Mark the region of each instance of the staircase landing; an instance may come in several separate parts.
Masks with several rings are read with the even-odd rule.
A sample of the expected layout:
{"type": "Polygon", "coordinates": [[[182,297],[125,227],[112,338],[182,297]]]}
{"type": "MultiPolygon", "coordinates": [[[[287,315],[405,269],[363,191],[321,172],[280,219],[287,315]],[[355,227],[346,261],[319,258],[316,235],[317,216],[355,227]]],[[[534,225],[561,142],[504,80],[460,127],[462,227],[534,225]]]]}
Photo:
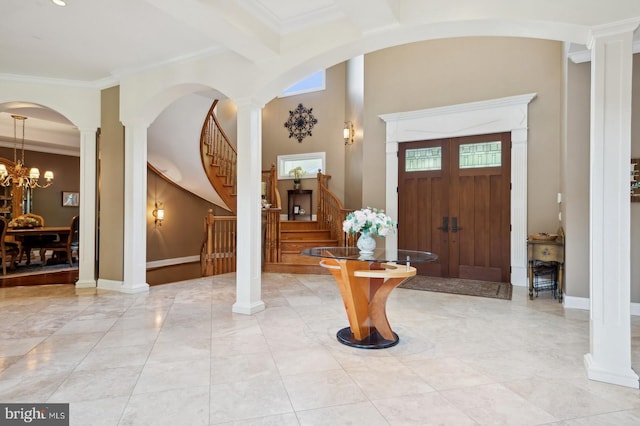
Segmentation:
{"type": "Polygon", "coordinates": [[[306,248],[322,246],[335,246],[338,244],[337,240],[331,240],[329,231],[318,229],[318,223],[315,221],[281,221],[281,263],[265,263],[263,268],[265,272],[289,273],[298,274],[330,274],[327,269],[319,266],[320,259],[312,257],[301,255],[300,251],[306,248]]]}

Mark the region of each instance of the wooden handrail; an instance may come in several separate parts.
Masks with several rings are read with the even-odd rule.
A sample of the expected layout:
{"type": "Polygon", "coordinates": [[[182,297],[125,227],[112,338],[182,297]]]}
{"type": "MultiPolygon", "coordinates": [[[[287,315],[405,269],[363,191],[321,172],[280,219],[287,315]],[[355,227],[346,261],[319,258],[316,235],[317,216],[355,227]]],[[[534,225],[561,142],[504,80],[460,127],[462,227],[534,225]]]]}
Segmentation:
{"type": "Polygon", "coordinates": [[[277,170],[275,165],[272,165],[270,169],[262,171],[262,181],[266,187],[266,191],[263,197],[266,203],[270,204],[272,208],[281,208],[281,200],[279,192],[277,185],[277,170]]]}
{"type": "Polygon", "coordinates": [[[237,153],[235,148],[222,128],[215,115],[215,108],[218,102],[217,98],[212,104],[208,112],[203,125],[200,138],[201,148],[201,158],[203,166],[209,180],[217,192],[233,213],[236,213],[237,177],[237,153]]]}
{"type": "Polygon", "coordinates": [[[275,165],[272,165],[270,169],[262,172],[262,180],[266,186],[266,191],[265,200],[271,207],[263,209],[263,220],[264,228],[263,245],[264,261],[270,263],[277,263],[281,261],[280,232],[281,226],[280,222],[281,206],[281,200],[277,184],[277,171],[275,165]]]}
{"type": "Polygon", "coordinates": [[[340,246],[355,246],[356,240],[355,235],[345,233],[342,228],[342,224],[348,213],[354,210],[345,209],[342,203],[328,188],[328,182],[331,176],[318,172],[317,176],[318,184],[318,199],[317,220],[319,229],[330,230],[331,238],[337,240],[340,246]]]}

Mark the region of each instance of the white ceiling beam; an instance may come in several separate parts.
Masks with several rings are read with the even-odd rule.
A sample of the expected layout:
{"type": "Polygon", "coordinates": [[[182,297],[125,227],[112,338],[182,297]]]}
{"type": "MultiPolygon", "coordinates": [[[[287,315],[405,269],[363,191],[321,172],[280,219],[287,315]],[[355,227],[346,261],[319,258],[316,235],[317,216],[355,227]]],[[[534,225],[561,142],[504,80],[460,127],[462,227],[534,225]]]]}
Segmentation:
{"type": "Polygon", "coordinates": [[[369,32],[398,25],[400,23],[399,19],[400,15],[400,0],[344,0],[340,1],[336,1],[336,6],[347,16],[349,21],[363,33],[369,32]]]}
{"type": "Polygon", "coordinates": [[[278,56],[280,48],[280,36],[271,30],[261,22],[233,3],[235,2],[211,0],[205,2],[196,0],[145,0],[150,4],[188,25],[192,28],[212,39],[215,43],[237,53],[253,62],[262,62],[278,56]]]}

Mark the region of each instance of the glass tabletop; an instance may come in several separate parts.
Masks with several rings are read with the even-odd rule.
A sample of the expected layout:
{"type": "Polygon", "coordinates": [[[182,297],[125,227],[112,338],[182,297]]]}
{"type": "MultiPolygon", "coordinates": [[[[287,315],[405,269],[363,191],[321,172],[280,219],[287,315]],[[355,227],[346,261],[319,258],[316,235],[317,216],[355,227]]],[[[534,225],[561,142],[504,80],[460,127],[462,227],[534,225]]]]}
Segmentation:
{"type": "Polygon", "coordinates": [[[399,264],[434,261],[439,257],[431,252],[396,249],[398,250],[389,250],[381,248],[376,248],[372,254],[362,255],[357,247],[315,247],[302,250],[299,254],[315,257],[330,258],[352,260],[374,262],[391,262],[399,264]]]}

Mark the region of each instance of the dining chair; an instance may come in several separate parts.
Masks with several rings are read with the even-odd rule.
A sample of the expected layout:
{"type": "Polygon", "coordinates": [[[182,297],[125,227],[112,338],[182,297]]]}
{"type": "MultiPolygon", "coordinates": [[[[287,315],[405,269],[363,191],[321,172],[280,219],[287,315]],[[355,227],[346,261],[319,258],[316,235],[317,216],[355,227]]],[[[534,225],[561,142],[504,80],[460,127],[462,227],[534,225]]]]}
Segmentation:
{"type": "Polygon", "coordinates": [[[75,252],[79,259],[79,216],[74,216],[71,221],[69,233],[67,239],[63,240],[47,242],[43,243],[41,249],[41,262],[43,266],[45,263],[45,258],[46,250],[52,250],[54,254],[57,252],[64,252],[66,255],[70,266],[73,266],[73,253],[75,252]]]}
{"type": "Polygon", "coordinates": [[[8,226],[8,222],[4,217],[0,217],[0,254],[2,258],[2,271],[3,275],[6,275],[6,266],[7,258],[11,259],[10,260],[10,267],[12,270],[15,266],[15,262],[19,252],[19,248],[17,243],[13,242],[9,242],[5,241],[6,233],[8,226]]]}

